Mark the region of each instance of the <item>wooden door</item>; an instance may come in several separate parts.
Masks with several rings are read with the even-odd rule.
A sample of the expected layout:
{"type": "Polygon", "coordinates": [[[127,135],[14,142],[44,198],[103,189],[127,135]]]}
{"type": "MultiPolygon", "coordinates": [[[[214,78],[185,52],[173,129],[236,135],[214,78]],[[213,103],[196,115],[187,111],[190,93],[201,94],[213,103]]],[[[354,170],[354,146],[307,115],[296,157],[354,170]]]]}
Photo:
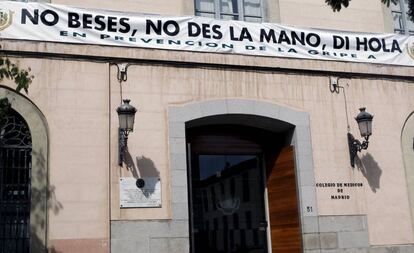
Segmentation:
{"type": "Polygon", "coordinates": [[[296,180],[294,164],[294,150],[292,146],[282,149],[275,162],[268,172],[267,188],[268,192],[269,214],[271,235],[272,253],[300,253],[302,249],[298,202],[296,180]]]}

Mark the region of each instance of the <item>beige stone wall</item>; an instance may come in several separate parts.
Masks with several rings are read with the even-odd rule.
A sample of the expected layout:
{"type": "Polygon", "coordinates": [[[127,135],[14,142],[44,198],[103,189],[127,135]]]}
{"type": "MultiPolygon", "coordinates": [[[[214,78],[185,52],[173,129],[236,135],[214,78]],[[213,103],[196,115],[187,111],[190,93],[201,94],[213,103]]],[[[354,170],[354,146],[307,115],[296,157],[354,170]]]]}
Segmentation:
{"type": "Polygon", "coordinates": [[[380,1],[376,0],[361,0],[351,1],[349,7],[343,9],[339,12],[334,12],[326,5],[324,1],[306,0],[279,0],[280,10],[280,22],[283,24],[287,24],[297,26],[302,26],[318,28],[353,31],[374,32],[389,32],[384,28],[388,23],[392,24],[392,19],[384,16],[384,13],[389,13],[389,10],[384,10],[380,1]]]}
{"type": "Polygon", "coordinates": [[[266,16],[265,18],[266,22],[275,23],[280,23],[280,16],[281,18],[280,11],[279,0],[267,0],[269,1],[264,1],[265,11],[266,16]]]}
{"type": "MultiPolygon", "coordinates": [[[[146,78],[150,73],[135,71],[136,66],[130,66],[128,69],[128,81],[122,84],[123,98],[127,98],[131,99],[131,104],[137,108],[134,131],[129,135],[128,144],[128,148],[129,154],[127,158],[129,165],[124,164],[122,168],[118,166],[118,134],[116,130],[119,125],[118,117],[115,110],[121,103],[120,87],[117,78],[117,70],[116,66],[111,66],[111,122],[111,176],[111,219],[116,220],[153,219],[167,219],[171,217],[170,213],[170,184],[169,180],[170,176],[168,167],[167,138],[167,120],[165,112],[170,97],[174,96],[174,91],[164,88],[162,84],[156,79],[152,80],[146,78]],[[134,208],[120,209],[119,196],[119,177],[145,177],[147,176],[156,176],[161,178],[162,201],[162,208],[134,208]]],[[[158,75],[158,72],[150,72],[154,75],[158,75]]],[[[167,79],[170,77],[164,76],[159,77],[167,79]]]]}
{"type": "Polygon", "coordinates": [[[359,154],[363,163],[354,169],[350,168],[346,134],[346,119],[343,94],[332,94],[329,90],[329,75],[301,75],[299,69],[337,71],[349,73],[386,74],[392,76],[413,76],[414,68],[351,63],[244,56],[122,48],[2,41],[3,49],[22,53],[26,51],[56,53],[61,57],[68,54],[94,55],[153,60],[153,64],[139,62],[128,67],[128,81],[123,84],[124,98],[130,98],[138,110],[136,117],[135,131],[130,134],[128,145],[133,165],[129,168],[117,166],[117,116],[115,110],[120,102],[120,89],[116,77],[117,67],[91,60],[30,58],[20,59],[21,66],[31,66],[36,77],[28,95],[45,115],[50,128],[50,184],[55,187],[56,197],[62,207],[50,212],[49,241],[58,248],[67,248],[77,243],[71,240],[86,239],[90,245],[105,248],[109,234],[109,220],[170,219],[170,176],[168,155],[167,108],[171,105],[222,98],[245,98],[270,102],[308,112],[310,116],[313,153],[316,182],[362,182],[364,187],[348,191],[351,200],[330,200],[331,189],[317,189],[319,215],[348,215],[367,214],[370,240],[372,245],[405,244],[414,242],[400,139],[400,133],[407,116],[414,109],[414,86],[409,82],[380,78],[363,78],[341,79],[340,84],[344,85],[347,97],[351,132],[358,136],[357,126],[353,119],[360,106],[366,106],[368,111],[375,115],[373,133],[368,151],[359,154]],[[162,178],[162,208],[119,209],[119,176],[138,176],[148,164],[162,178]],[[232,68],[198,66],[189,68],[193,64],[211,63],[266,67],[267,71],[248,71],[232,68]],[[164,60],[190,63],[187,67],[168,64],[164,60]],[[280,73],[273,66],[290,69],[295,72],[280,73]]]}
{"type": "MultiPolygon", "coordinates": [[[[162,172],[162,176],[168,175],[168,168],[166,134],[166,109],[168,105],[222,98],[246,98],[267,101],[306,111],[310,114],[312,143],[315,167],[316,182],[363,182],[364,188],[345,189],[345,193],[351,196],[351,200],[330,200],[336,189],[317,189],[319,215],[347,215],[368,214],[370,242],[375,245],[413,243],[412,229],[409,221],[411,220],[399,136],[407,114],[414,105],[411,97],[414,93],[414,87],[408,83],[385,80],[367,80],[363,79],[341,80],[342,85],[346,85],[350,125],[353,133],[358,137],[358,129],[354,119],[360,106],[366,106],[375,116],[373,134],[368,151],[359,154],[362,162],[353,169],[349,165],[345,108],[342,94],[332,94],[328,88],[328,77],[299,75],[288,75],[276,73],[264,73],[219,69],[190,69],[178,67],[136,65],[129,68],[129,81],[124,87],[124,91],[137,107],[141,109],[137,116],[137,127],[143,128],[130,136],[131,153],[135,156],[145,156],[152,160],[162,172]],[[140,114],[144,120],[140,121],[140,114]],[[153,114],[148,118],[149,113],[153,114]]],[[[118,217],[113,215],[113,219],[154,218],[161,211],[144,209],[122,211],[118,217]]],[[[118,210],[115,200],[111,210],[118,210]]],[[[165,182],[168,178],[163,178],[164,182],[163,187],[168,186],[165,182]]],[[[114,191],[119,187],[113,186],[114,191]]]]}
{"type": "Polygon", "coordinates": [[[125,0],[121,1],[101,0],[52,0],[52,4],[59,4],[78,7],[112,10],[128,12],[132,12],[150,14],[168,15],[179,16],[194,15],[194,4],[193,0],[171,0],[167,1],[163,0],[155,0],[151,1],[139,0],[125,0]]]}
{"type": "MultiPolygon", "coordinates": [[[[87,62],[43,59],[11,59],[19,62],[20,67],[30,67],[35,78],[29,90],[28,96],[45,116],[49,129],[49,178],[48,242],[48,246],[58,252],[108,252],[109,241],[109,133],[108,64],[87,62]]],[[[11,83],[7,82],[10,87],[15,87],[11,83]]]]}
{"type": "MultiPolygon", "coordinates": [[[[330,7],[326,5],[324,1],[308,0],[263,0],[265,8],[265,18],[266,22],[277,23],[296,26],[352,31],[375,32],[381,33],[388,32],[393,32],[392,25],[392,19],[390,10],[382,5],[379,0],[355,0],[351,2],[349,7],[334,13],[330,7]]],[[[194,16],[194,0],[176,0],[168,1],[156,0],[152,1],[134,0],[124,0],[122,3],[108,0],[55,0],[51,3],[90,8],[106,9],[113,10],[142,13],[183,16],[187,15],[194,16]]]]}

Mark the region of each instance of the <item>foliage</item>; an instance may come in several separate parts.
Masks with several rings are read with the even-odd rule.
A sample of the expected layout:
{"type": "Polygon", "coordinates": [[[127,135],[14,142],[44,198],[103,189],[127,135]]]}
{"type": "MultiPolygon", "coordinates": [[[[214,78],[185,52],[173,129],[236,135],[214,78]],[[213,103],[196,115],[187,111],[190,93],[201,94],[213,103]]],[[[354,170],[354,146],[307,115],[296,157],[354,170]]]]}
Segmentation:
{"type": "Polygon", "coordinates": [[[381,0],[382,3],[387,5],[387,7],[389,7],[391,3],[391,2],[395,4],[399,3],[398,2],[398,0],[381,0]]]}
{"type": "Polygon", "coordinates": [[[5,78],[9,79],[14,81],[17,86],[15,90],[19,92],[23,89],[27,95],[29,86],[30,85],[34,76],[29,74],[31,70],[29,67],[26,71],[26,69],[21,69],[14,63],[12,63],[7,57],[6,59],[0,58],[0,81],[1,81],[5,78]]]}
{"type": "MultiPolygon", "coordinates": [[[[349,6],[349,2],[352,0],[325,0],[325,1],[333,10],[334,11],[338,11],[338,13],[341,9],[343,7],[347,8],[349,6]]],[[[414,22],[414,0],[408,0],[409,5],[409,9],[407,13],[410,20],[414,22]]],[[[381,0],[381,2],[389,7],[391,3],[397,4],[400,1],[396,0],[381,0]]]]}
{"type": "MultiPolygon", "coordinates": [[[[27,95],[28,89],[34,77],[34,76],[30,74],[31,68],[25,69],[20,69],[18,65],[12,62],[7,58],[0,58],[0,82],[5,79],[13,80],[16,85],[16,91],[19,92],[23,89],[27,95]]],[[[0,119],[5,116],[5,114],[10,106],[7,98],[0,98],[0,119]]]]}
{"type": "Polygon", "coordinates": [[[408,10],[407,14],[411,21],[414,22],[414,0],[409,0],[408,4],[409,6],[408,5],[408,10]]]}
{"type": "Polygon", "coordinates": [[[334,12],[337,11],[339,12],[343,5],[346,9],[349,5],[349,1],[351,0],[325,0],[326,3],[332,8],[334,12]]]}

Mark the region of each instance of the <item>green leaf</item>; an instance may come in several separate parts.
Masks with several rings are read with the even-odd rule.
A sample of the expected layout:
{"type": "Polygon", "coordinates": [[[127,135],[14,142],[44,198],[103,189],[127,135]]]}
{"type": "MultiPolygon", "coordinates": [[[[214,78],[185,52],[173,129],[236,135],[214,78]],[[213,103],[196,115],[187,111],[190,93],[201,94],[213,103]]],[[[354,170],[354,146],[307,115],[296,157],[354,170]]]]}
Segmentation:
{"type": "Polygon", "coordinates": [[[11,68],[10,75],[14,77],[18,74],[19,70],[16,66],[14,66],[11,68]]]}
{"type": "Polygon", "coordinates": [[[382,0],[380,1],[384,4],[387,5],[388,8],[390,5],[390,3],[396,4],[400,1],[396,0],[382,0]]]}
{"type": "Polygon", "coordinates": [[[10,69],[11,62],[10,61],[7,57],[5,61],[6,67],[8,69],[10,69]]]}
{"type": "MultiPolygon", "coordinates": [[[[342,7],[346,8],[349,6],[349,2],[352,0],[325,0],[326,3],[332,8],[334,12],[337,11],[339,12],[342,8],[342,7]]],[[[414,0],[408,0],[408,11],[407,13],[410,20],[414,22],[414,0]]],[[[399,0],[381,0],[382,3],[388,7],[392,4],[390,3],[397,4],[399,3],[399,0]]]]}
{"type": "Polygon", "coordinates": [[[349,5],[350,0],[325,0],[325,1],[333,10],[334,11],[340,11],[343,5],[346,9],[349,5]]]}
{"type": "Polygon", "coordinates": [[[4,59],[0,57],[0,81],[1,81],[5,78],[12,80],[13,80],[16,85],[16,91],[21,92],[19,91],[24,90],[27,95],[29,86],[30,85],[34,76],[29,74],[31,70],[29,67],[26,71],[26,69],[20,69],[18,65],[14,63],[13,63],[7,58],[4,59]]]}

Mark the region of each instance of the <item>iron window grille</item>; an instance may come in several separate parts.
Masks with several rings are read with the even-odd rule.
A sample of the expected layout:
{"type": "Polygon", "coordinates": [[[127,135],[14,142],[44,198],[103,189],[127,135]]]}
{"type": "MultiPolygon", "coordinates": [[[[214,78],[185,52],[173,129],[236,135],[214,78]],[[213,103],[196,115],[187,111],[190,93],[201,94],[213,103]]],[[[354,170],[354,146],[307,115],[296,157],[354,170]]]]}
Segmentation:
{"type": "Polygon", "coordinates": [[[0,119],[0,253],[30,253],[30,218],[31,196],[31,171],[32,163],[31,159],[32,145],[30,132],[28,126],[22,117],[16,112],[9,108],[9,113],[0,119]]]}

